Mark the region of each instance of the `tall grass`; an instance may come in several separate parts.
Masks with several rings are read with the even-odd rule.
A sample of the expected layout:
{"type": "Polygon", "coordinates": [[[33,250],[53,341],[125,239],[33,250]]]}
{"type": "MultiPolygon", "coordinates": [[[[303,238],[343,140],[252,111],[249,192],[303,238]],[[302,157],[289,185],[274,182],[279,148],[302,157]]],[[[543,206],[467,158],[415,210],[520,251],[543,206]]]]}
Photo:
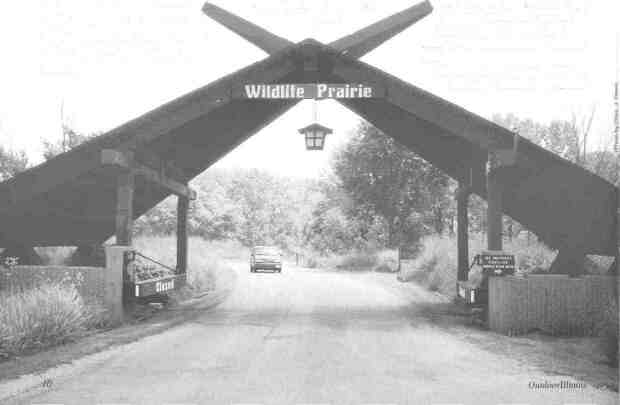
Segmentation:
{"type": "MultiPolygon", "coordinates": [[[[457,259],[457,243],[455,238],[435,236],[423,238],[421,251],[410,267],[402,270],[400,278],[404,280],[411,280],[419,282],[432,290],[451,296],[455,295],[457,259]]],[[[557,254],[540,243],[527,244],[523,241],[516,239],[510,242],[506,241],[504,249],[516,256],[518,270],[523,273],[538,272],[546,272],[557,254]]],[[[478,238],[469,240],[469,263],[473,262],[473,256],[487,249],[484,242],[478,238]]],[[[474,281],[481,276],[480,274],[472,273],[469,277],[474,281]]]]}
{"type": "MultiPolygon", "coordinates": [[[[456,272],[457,254],[455,241],[451,239],[434,236],[426,237],[422,242],[422,248],[419,255],[415,259],[413,263],[408,267],[401,269],[400,279],[411,281],[416,281],[433,291],[437,291],[449,295],[454,293],[456,282],[456,272]]],[[[477,246],[470,246],[470,251],[476,251],[477,246]]],[[[473,241],[473,245],[477,244],[473,241]]]]}
{"type": "Polygon", "coordinates": [[[100,325],[103,321],[103,313],[95,307],[85,305],[82,298],[75,287],[58,284],[53,284],[20,291],[6,291],[0,292],[0,358],[4,358],[25,352],[36,350],[62,343],[77,337],[87,329],[100,325]]]}

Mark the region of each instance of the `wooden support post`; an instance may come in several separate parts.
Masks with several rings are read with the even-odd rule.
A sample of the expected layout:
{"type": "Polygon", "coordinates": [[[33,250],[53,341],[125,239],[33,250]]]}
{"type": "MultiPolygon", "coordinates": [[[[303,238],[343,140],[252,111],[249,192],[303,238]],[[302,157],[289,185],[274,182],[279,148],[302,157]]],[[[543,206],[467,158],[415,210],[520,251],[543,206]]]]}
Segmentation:
{"type": "Polygon", "coordinates": [[[83,244],[78,246],[76,250],[72,255],[70,259],[71,266],[80,266],[105,267],[105,252],[103,244],[83,244]]]}
{"type": "Polygon", "coordinates": [[[187,270],[188,246],[188,238],[187,225],[189,205],[189,199],[179,195],[177,205],[177,272],[180,274],[185,274],[187,270]]]}
{"type": "Polygon", "coordinates": [[[133,209],[134,179],[134,174],[130,171],[123,171],[118,174],[117,193],[116,231],[116,244],[120,246],[131,246],[132,239],[133,217],[133,209]]]}
{"type": "Polygon", "coordinates": [[[502,236],[502,193],[503,195],[502,185],[496,170],[500,164],[493,153],[489,153],[489,158],[487,174],[487,243],[487,249],[493,251],[500,251],[503,249],[502,236]]]}
{"type": "Polygon", "coordinates": [[[576,246],[562,248],[560,249],[549,270],[549,273],[554,274],[565,274],[575,278],[585,273],[585,251],[574,244],[576,246]]]}
{"type": "Polygon", "coordinates": [[[106,268],[104,281],[105,285],[104,292],[104,308],[107,313],[108,321],[113,325],[117,325],[123,322],[124,318],[124,303],[123,296],[124,288],[123,284],[124,258],[124,254],[131,248],[124,246],[105,246],[105,264],[106,268]]]}
{"type": "Polygon", "coordinates": [[[468,227],[469,229],[468,213],[469,191],[466,185],[459,183],[459,188],[457,194],[457,238],[458,260],[457,281],[468,281],[469,263],[469,238],[468,227]]]}

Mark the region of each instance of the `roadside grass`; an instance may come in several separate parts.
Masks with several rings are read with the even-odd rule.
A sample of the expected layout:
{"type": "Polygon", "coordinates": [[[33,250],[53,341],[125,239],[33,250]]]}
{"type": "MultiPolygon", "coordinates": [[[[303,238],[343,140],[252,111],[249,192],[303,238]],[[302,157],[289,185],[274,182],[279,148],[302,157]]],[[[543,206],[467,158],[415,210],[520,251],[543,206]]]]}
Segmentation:
{"type": "Polygon", "coordinates": [[[390,249],[384,249],[382,250],[354,251],[346,254],[325,256],[320,255],[315,252],[304,252],[301,257],[301,261],[300,265],[310,268],[321,268],[333,270],[352,271],[374,271],[379,272],[394,273],[398,271],[398,254],[396,250],[390,249]]]}
{"type": "MultiPolygon", "coordinates": [[[[405,281],[414,281],[423,285],[432,291],[439,292],[446,295],[454,295],[456,279],[456,270],[457,254],[455,241],[448,238],[444,238],[436,236],[431,236],[423,239],[422,244],[422,248],[419,254],[410,266],[401,270],[400,278],[405,281]]],[[[475,251],[475,247],[470,245],[470,250],[475,251]]]]}
{"type": "Polygon", "coordinates": [[[85,331],[105,325],[105,314],[97,307],[85,305],[83,300],[75,287],[71,285],[52,284],[24,290],[0,291],[0,359],[38,350],[73,340],[82,335],[85,331]]]}
{"type": "MultiPolygon", "coordinates": [[[[455,294],[457,258],[457,243],[455,238],[432,235],[423,239],[420,253],[409,267],[401,271],[400,279],[404,281],[415,281],[425,286],[429,289],[453,297],[455,294]]],[[[528,245],[525,241],[515,239],[504,243],[506,250],[516,255],[519,272],[524,273],[541,273],[546,272],[555,257],[556,253],[540,243],[533,243],[528,245]]],[[[475,255],[487,249],[481,238],[477,237],[469,240],[470,264],[475,255]]],[[[473,282],[482,275],[471,272],[470,278],[473,282]]]]}

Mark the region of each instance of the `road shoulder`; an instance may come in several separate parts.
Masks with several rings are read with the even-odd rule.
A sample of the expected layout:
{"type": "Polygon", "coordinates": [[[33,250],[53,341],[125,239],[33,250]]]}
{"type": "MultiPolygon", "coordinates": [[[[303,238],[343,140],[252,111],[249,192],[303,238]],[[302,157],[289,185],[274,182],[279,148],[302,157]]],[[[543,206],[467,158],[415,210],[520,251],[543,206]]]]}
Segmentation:
{"type": "Polygon", "coordinates": [[[1,363],[0,372],[0,401],[14,395],[49,383],[47,374],[50,369],[66,366],[79,359],[94,355],[115,347],[132,343],[148,336],[159,334],[176,326],[196,318],[223,302],[230,295],[230,288],[217,291],[213,291],[168,307],[144,321],[125,324],[120,327],[103,331],[94,331],[85,335],[79,340],[63,345],[54,347],[44,351],[10,359],[1,363]]]}

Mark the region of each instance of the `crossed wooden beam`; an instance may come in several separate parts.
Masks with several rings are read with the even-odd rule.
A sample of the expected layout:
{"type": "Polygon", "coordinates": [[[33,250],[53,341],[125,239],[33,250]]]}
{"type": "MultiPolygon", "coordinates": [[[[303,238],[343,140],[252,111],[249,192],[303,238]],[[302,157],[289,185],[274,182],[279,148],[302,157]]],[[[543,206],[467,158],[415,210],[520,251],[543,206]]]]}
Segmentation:
{"type": "MultiPolygon", "coordinates": [[[[341,38],[327,45],[342,54],[355,59],[359,59],[396,35],[430,14],[433,10],[432,4],[427,0],[368,26],[354,33],[341,38]]],[[[274,34],[263,28],[208,2],[203,5],[203,12],[208,16],[266,52],[272,55],[284,49],[296,45],[293,42],[274,34]]]]}

